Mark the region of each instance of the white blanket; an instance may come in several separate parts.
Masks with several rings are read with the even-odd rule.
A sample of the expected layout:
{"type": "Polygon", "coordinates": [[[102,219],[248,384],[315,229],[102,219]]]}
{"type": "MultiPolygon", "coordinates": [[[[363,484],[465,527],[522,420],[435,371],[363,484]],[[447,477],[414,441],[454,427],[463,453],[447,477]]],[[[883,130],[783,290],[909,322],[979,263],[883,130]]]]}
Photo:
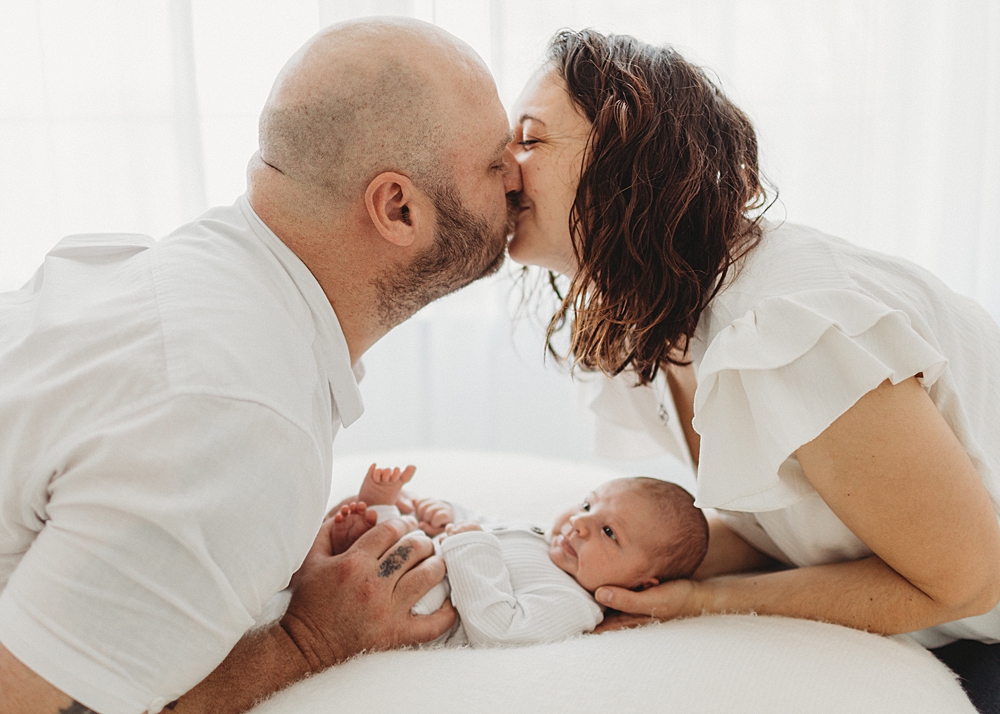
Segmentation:
{"type": "MultiPolygon", "coordinates": [[[[882,714],[958,714],[975,712],[949,670],[907,637],[885,638],[827,624],[783,618],[727,615],[702,617],[525,648],[408,650],[364,655],[293,686],[254,709],[254,714],[322,714],[348,711],[429,713],[552,712],[712,712],[810,713],[875,712],[882,714]]],[[[455,500],[486,513],[547,524],[560,507],[583,497],[592,486],[619,475],[605,469],[523,456],[472,453],[424,452],[382,455],[379,465],[418,464],[413,492],[455,500]]],[[[368,462],[359,458],[337,460],[332,501],[356,491],[368,462]]]]}

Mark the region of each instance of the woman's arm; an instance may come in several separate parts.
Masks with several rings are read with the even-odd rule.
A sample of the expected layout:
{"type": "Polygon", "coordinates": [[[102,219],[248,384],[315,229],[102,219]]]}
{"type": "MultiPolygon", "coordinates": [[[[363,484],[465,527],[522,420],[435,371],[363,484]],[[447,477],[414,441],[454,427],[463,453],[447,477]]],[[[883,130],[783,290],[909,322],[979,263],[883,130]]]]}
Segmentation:
{"type": "Polygon", "coordinates": [[[705,558],[692,576],[693,580],[706,580],[715,576],[756,571],[772,570],[781,565],[771,557],[756,549],[717,517],[709,517],[709,546],[705,558]]]}
{"type": "Polygon", "coordinates": [[[804,473],[837,516],[876,554],[863,560],[744,577],[668,583],[638,594],[604,587],[596,597],[617,610],[654,615],[661,619],[707,612],[755,612],[829,621],[880,633],[906,632],[990,611],[1000,600],[1000,528],[990,499],[967,454],[922,387],[914,377],[894,386],[887,382],[862,398],[818,437],[796,451],[804,473]]]}

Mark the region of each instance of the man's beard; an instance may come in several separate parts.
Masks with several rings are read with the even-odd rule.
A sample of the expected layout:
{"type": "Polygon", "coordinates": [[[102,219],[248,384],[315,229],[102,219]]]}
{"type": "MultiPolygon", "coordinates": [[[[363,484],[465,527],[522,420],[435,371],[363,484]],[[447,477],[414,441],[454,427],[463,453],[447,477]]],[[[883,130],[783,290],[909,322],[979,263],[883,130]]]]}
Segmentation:
{"type": "Polygon", "coordinates": [[[513,231],[518,207],[513,195],[508,196],[507,216],[504,225],[492,228],[486,220],[463,207],[453,186],[427,190],[436,208],[437,225],[433,245],[417,256],[402,272],[393,271],[376,279],[379,298],[379,312],[384,325],[391,327],[400,324],[426,305],[479,279],[495,273],[504,262],[508,237],[513,231]]]}

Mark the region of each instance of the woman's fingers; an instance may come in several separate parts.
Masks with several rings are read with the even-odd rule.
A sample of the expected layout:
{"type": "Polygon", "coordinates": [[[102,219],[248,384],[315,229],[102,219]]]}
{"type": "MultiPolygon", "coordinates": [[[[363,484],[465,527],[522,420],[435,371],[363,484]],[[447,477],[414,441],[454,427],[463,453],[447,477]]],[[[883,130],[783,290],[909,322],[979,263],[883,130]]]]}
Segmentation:
{"type": "Polygon", "coordinates": [[[614,586],[601,586],[595,593],[595,599],[604,606],[625,613],[645,616],[661,620],[666,620],[685,615],[698,615],[701,611],[694,611],[693,603],[694,587],[691,580],[674,580],[637,592],[614,586]]]}

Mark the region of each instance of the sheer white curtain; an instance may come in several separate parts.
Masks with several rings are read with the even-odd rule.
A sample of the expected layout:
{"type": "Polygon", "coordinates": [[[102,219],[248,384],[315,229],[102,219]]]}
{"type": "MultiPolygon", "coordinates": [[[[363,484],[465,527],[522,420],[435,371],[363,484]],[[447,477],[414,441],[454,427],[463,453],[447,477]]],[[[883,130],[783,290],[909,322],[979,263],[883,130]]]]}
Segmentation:
{"type": "MultiPolygon", "coordinates": [[[[763,169],[781,191],[775,214],[811,224],[866,245],[913,258],[1000,316],[1000,2],[988,0],[621,0],[144,0],[3,0],[0,57],[0,291],[22,285],[53,243],[67,233],[121,231],[162,235],[212,204],[229,203],[243,191],[245,162],[256,146],[256,115],[282,62],[318,27],[343,19],[372,14],[404,14],[437,23],[468,41],[490,64],[507,107],[544,54],[546,41],[557,28],[590,26],[675,45],[688,56],[712,68],[729,94],[754,118],[761,137],[763,169]]],[[[513,330],[509,318],[512,269],[433,305],[375,346],[366,359],[366,417],[338,437],[339,452],[437,446],[513,450],[586,458],[590,442],[588,418],[574,409],[571,381],[551,365],[543,366],[540,331],[526,324],[513,330]]]]}

